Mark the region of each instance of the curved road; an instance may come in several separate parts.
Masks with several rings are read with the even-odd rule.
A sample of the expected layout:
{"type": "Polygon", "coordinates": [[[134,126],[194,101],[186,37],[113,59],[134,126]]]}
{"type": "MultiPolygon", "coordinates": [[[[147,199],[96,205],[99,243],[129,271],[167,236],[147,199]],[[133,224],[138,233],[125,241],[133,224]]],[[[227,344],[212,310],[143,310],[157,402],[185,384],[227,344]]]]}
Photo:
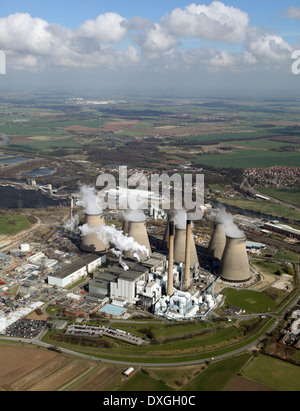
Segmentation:
{"type": "MultiPolygon", "coordinates": [[[[253,342],[253,343],[236,350],[217,356],[211,357],[211,356],[204,359],[195,360],[178,362],[172,363],[148,363],[139,362],[135,363],[131,361],[122,361],[109,359],[105,359],[91,356],[67,349],[65,348],[59,347],[62,353],[69,355],[76,356],[85,359],[92,360],[105,363],[118,365],[143,367],[175,367],[191,365],[195,365],[203,363],[209,360],[219,360],[234,356],[248,350],[251,350],[257,347],[256,346],[257,342],[253,342]]],[[[11,337],[0,337],[1,340],[7,340],[20,342],[24,342],[44,348],[48,348],[54,345],[52,344],[44,343],[38,339],[34,339],[30,340],[11,337]]]]}
{"type": "MultiPolygon", "coordinates": [[[[79,357],[84,359],[93,360],[97,362],[101,362],[111,364],[122,365],[126,366],[147,367],[174,367],[200,364],[212,360],[219,360],[231,357],[246,351],[255,349],[260,341],[263,337],[263,335],[253,342],[247,345],[240,348],[234,349],[224,354],[218,355],[212,357],[211,355],[203,359],[187,361],[180,361],[171,363],[156,363],[125,361],[115,360],[111,359],[107,359],[91,356],[85,354],[61,347],[59,347],[62,353],[70,355],[79,357]]],[[[19,338],[11,337],[0,337],[1,340],[8,340],[12,341],[23,342],[45,348],[53,347],[53,344],[50,344],[43,342],[40,340],[43,336],[45,332],[44,330],[37,338],[31,340],[19,338]]],[[[269,332],[276,327],[277,323],[275,323],[264,333],[269,332]]],[[[211,351],[212,356],[213,355],[213,351],[211,351]]]]}

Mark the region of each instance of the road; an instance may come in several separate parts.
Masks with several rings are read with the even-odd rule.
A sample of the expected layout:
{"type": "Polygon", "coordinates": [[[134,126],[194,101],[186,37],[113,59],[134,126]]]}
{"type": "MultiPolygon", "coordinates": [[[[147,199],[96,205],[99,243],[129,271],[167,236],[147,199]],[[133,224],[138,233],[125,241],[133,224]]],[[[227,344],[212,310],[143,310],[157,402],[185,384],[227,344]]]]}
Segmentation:
{"type": "MultiPolygon", "coordinates": [[[[144,362],[122,361],[102,358],[91,356],[65,348],[59,347],[62,353],[69,355],[75,356],[83,359],[110,364],[129,366],[144,367],[174,367],[200,364],[212,360],[219,360],[231,357],[246,351],[256,349],[256,343],[251,343],[251,344],[222,355],[212,357],[210,356],[204,359],[195,360],[178,362],[170,363],[158,363],[150,362],[152,363],[144,362]]],[[[52,344],[45,343],[36,338],[31,340],[23,339],[12,337],[0,337],[1,340],[7,341],[23,342],[47,349],[54,345],[52,344]]]]}
{"type": "MultiPolygon", "coordinates": [[[[128,366],[145,367],[174,367],[191,365],[195,365],[207,362],[212,360],[220,360],[228,358],[246,351],[256,349],[257,345],[263,337],[259,337],[257,340],[247,345],[240,348],[235,349],[233,348],[230,352],[219,355],[214,355],[212,351],[206,358],[195,360],[187,361],[164,363],[160,362],[158,363],[150,362],[152,363],[144,362],[122,361],[118,360],[108,359],[91,356],[75,351],[61,347],[59,347],[62,353],[78,357],[85,359],[111,364],[128,366]]],[[[42,341],[41,340],[46,331],[44,331],[37,337],[31,340],[12,337],[8,337],[0,336],[0,340],[7,340],[12,341],[23,342],[41,347],[46,348],[46,349],[54,345],[53,344],[49,344],[42,341]]],[[[270,332],[276,325],[272,325],[266,332],[270,332]]]]}

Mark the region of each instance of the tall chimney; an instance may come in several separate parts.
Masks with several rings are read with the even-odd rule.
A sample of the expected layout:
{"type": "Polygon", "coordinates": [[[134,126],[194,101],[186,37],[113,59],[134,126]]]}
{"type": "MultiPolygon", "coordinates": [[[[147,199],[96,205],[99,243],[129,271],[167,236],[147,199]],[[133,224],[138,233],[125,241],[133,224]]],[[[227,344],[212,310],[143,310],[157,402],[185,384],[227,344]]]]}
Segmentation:
{"type": "Polygon", "coordinates": [[[160,246],[161,250],[166,251],[169,249],[169,241],[170,235],[169,230],[170,224],[171,222],[175,222],[175,216],[174,212],[170,211],[168,211],[167,215],[167,219],[166,228],[164,234],[163,239],[160,246]]]}
{"type": "Polygon", "coordinates": [[[167,295],[172,297],[173,293],[173,277],[174,257],[174,222],[170,222],[169,225],[169,255],[168,274],[167,294],[167,295]]]}
{"type": "Polygon", "coordinates": [[[190,276],[191,256],[191,221],[189,220],[187,220],[186,231],[186,238],[185,257],[185,286],[187,290],[190,286],[190,276]]]}

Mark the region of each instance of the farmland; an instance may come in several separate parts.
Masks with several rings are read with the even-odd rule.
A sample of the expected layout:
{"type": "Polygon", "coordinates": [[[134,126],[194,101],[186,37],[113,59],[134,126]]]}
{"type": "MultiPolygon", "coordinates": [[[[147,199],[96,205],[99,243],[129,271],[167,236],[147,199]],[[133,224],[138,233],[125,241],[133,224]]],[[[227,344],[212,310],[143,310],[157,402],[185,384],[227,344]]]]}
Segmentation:
{"type": "Polygon", "coordinates": [[[125,162],[130,166],[150,167],[154,165],[163,166],[169,160],[190,162],[196,165],[205,165],[217,168],[230,167],[240,168],[251,167],[270,167],[275,165],[298,166],[300,157],[300,133],[298,120],[299,108],[296,100],[287,103],[284,109],[278,109],[278,102],[221,100],[174,99],[130,97],[126,102],[103,105],[88,105],[72,104],[72,100],[68,100],[55,96],[45,99],[36,95],[30,101],[30,108],[23,97],[16,106],[15,98],[7,99],[0,110],[0,133],[9,137],[8,144],[1,145],[3,150],[12,150],[18,153],[29,153],[55,157],[79,158],[105,164],[125,162]],[[137,145],[140,154],[136,156],[129,155],[137,145]],[[149,163],[149,150],[150,146],[155,162],[149,163]],[[280,114],[281,121],[277,121],[280,114]]]}
{"type": "Polygon", "coordinates": [[[261,193],[284,202],[288,202],[288,203],[298,207],[300,203],[300,191],[299,189],[289,188],[283,188],[263,187],[259,187],[258,190],[261,193]]]}
{"type": "Polygon", "coordinates": [[[124,367],[115,365],[97,363],[90,360],[80,359],[40,348],[34,348],[30,346],[11,345],[1,344],[2,355],[0,361],[0,390],[5,391],[104,391],[144,391],[147,386],[147,392],[160,391],[191,391],[195,392],[212,391],[299,391],[299,367],[261,354],[257,356],[249,352],[228,359],[187,366],[175,367],[138,367],[130,378],[125,378],[122,374],[124,367]]]}
{"type": "Polygon", "coordinates": [[[0,387],[5,391],[60,391],[64,390],[81,391],[99,391],[112,388],[120,383],[122,378],[121,369],[109,365],[105,366],[89,361],[74,358],[58,354],[52,351],[37,348],[19,347],[11,345],[1,345],[0,387]]]}

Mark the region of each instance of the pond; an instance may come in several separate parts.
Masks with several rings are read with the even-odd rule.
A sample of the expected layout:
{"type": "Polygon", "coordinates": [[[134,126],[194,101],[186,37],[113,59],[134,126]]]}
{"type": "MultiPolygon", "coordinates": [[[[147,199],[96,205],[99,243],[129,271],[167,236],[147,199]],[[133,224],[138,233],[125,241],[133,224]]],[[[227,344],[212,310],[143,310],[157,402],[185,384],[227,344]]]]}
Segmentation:
{"type": "Polygon", "coordinates": [[[36,169],[29,172],[28,172],[21,174],[21,176],[26,177],[38,177],[43,176],[50,175],[56,172],[56,170],[55,169],[43,168],[39,168],[41,169],[36,169]]]}

